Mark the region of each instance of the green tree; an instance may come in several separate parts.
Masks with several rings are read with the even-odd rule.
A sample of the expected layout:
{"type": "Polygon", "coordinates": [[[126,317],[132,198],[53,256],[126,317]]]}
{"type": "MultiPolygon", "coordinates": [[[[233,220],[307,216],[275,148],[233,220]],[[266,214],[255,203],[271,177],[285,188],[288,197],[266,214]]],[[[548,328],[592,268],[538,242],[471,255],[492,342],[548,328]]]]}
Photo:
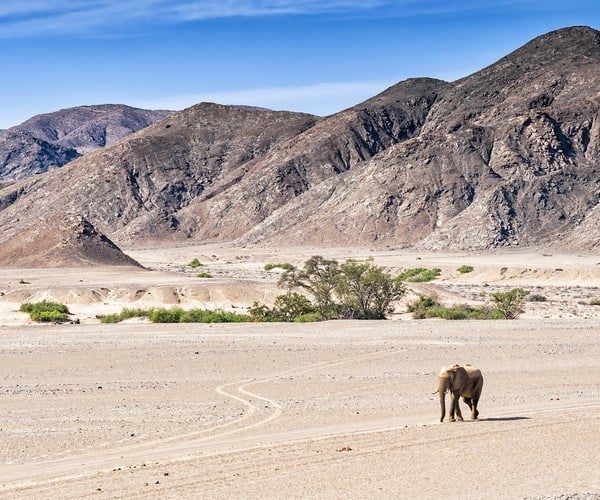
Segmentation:
{"type": "Polygon", "coordinates": [[[290,292],[278,296],[274,303],[275,315],[285,321],[292,322],[297,318],[305,315],[315,313],[316,309],[307,297],[301,294],[292,292],[290,292]]]}
{"type": "Polygon", "coordinates": [[[528,292],[521,288],[517,288],[504,292],[499,292],[491,294],[496,307],[506,319],[516,319],[520,314],[524,312],[523,305],[524,300],[528,293],[528,292]]]}
{"type": "Polygon", "coordinates": [[[402,297],[405,293],[405,289],[400,277],[393,277],[383,269],[370,262],[361,262],[354,260],[349,260],[340,266],[340,276],[336,283],[335,291],[340,300],[344,316],[357,319],[385,319],[387,314],[393,312],[392,302],[402,297]]]}
{"type": "Polygon", "coordinates": [[[302,269],[294,268],[286,271],[280,276],[279,285],[288,289],[299,288],[303,290],[313,297],[314,305],[317,310],[326,318],[331,318],[337,316],[337,307],[334,298],[334,293],[337,283],[340,278],[340,266],[336,260],[325,259],[320,256],[312,256],[304,265],[302,269]]]}

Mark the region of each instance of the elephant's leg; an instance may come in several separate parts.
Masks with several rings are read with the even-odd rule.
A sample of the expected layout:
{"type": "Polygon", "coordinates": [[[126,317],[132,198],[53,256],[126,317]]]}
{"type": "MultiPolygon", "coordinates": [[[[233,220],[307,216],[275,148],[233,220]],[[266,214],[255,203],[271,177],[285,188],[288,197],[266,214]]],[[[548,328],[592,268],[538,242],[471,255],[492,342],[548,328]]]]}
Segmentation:
{"type": "Polygon", "coordinates": [[[459,404],[460,398],[460,394],[453,394],[452,397],[452,421],[454,421],[454,414],[456,414],[456,419],[460,421],[464,421],[461,413],[459,404]]]}
{"type": "Polygon", "coordinates": [[[478,418],[479,412],[477,409],[478,402],[479,398],[479,395],[474,395],[473,399],[473,403],[471,409],[471,418],[474,420],[478,418]]]}
{"type": "Polygon", "coordinates": [[[471,408],[471,411],[473,406],[472,399],[468,397],[463,397],[463,401],[466,403],[470,410],[471,408]]]}
{"type": "Polygon", "coordinates": [[[451,392],[450,399],[449,419],[450,423],[455,421],[455,415],[456,401],[457,397],[456,394],[452,393],[451,392]]]}

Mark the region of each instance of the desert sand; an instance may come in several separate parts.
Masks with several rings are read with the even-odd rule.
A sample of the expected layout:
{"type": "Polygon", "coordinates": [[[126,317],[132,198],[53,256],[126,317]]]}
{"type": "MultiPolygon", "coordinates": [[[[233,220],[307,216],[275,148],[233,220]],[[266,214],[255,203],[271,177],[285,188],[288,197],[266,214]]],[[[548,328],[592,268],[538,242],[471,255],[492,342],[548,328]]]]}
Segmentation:
{"type": "Polygon", "coordinates": [[[600,488],[600,308],[589,301],[600,296],[600,256],[588,255],[551,255],[542,253],[414,254],[407,250],[333,249],[294,249],[280,250],[184,245],[125,249],[148,269],[104,268],[38,270],[0,269],[0,498],[514,498],[596,498],[600,488]],[[136,320],[113,325],[100,325],[95,315],[119,311],[124,307],[156,306],[209,307],[243,311],[255,300],[269,303],[280,292],[276,285],[279,271],[264,271],[265,262],[300,263],[314,253],[336,258],[370,258],[392,270],[418,266],[442,268],[442,278],[429,284],[414,284],[389,321],[336,321],[306,324],[155,325],[136,320]],[[490,292],[521,286],[547,300],[526,303],[526,313],[514,321],[463,321],[415,320],[405,313],[406,303],[421,293],[435,293],[445,302],[482,302],[490,292]],[[474,364],[482,370],[485,379],[478,421],[470,421],[464,404],[465,422],[440,422],[439,398],[434,394],[438,369],[456,362],[474,364]],[[79,324],[37,325],[17,310],[20,303],[45,298],[66,302],[79,324]],[[200,278],[186,263],[197,257],[213,278],[200,278]],[[474,266],[474,272],[462,275],[455,270],[464,263],[474,266]]]}

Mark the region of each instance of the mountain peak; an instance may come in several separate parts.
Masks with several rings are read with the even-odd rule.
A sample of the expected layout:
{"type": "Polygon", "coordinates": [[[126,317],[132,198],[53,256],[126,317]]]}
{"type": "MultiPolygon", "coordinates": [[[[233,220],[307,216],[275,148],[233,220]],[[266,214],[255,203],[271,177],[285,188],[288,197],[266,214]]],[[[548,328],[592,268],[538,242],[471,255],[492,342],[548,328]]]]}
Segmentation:
{"type": "MultiPolygon", "coordinates": [[[[452,83],[423,77],[404,80],[368,100],[333,115],[321,118],[303,114],[203,102],[130,136],[97,154],[85,156],[54,172],[0,188],[0,243],[28,232],[28,228],[62,210],[81,213],[117,241],[188,239],[286,245],[419,245],[426,248],[483,249],[500,246],[562,245],[567,248],[598,248],[599,216],[600,101],[595,98],[600,92],[600,32],[580,26],[558,30],[535,39],[479,72],[452,83]]],[[[62,233],[75,237],[71,241],[98,241],[84,223],[77,220],[62,233]]],[[[77,244],[69,250],[77,255],[77,244]]],[[[54,219],[54,228],[63,223],[54,219]]]]}

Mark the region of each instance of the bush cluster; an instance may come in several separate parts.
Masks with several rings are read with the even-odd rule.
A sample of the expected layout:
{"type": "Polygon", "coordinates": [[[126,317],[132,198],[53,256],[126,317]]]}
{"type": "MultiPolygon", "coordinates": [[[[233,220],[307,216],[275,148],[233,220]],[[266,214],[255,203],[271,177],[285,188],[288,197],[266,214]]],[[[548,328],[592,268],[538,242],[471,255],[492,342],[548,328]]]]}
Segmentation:
{"type": "Polygon", "coordinates": [[[27,303],[21,304],[20,309],[21,312],[25,312],[30,314],[30,318],[34,321],[41,322],[55,322],[57,323],[69,321],[69,313],[68,308],[65,304],[44,300],[34,303],[27,303]]]}
{"type": "Polygon", "coordinates": [[[440,304],[435,296],[421,296],[415,301],[408,305],[408,311],[413,313],[414,319],[437,318],[452,320],[477,319],[515,319],[523,310],[522,304],[527,292],[519,288],[504,292],[499,292],[492,294],[493,305],[486,305],[480,308],[476,308],[466,304],[461,304],[450,307],[446,307],[440,304]]]}
{"type": "Polygon", "coordinates": [[[298,293],[289,292],[277,297],[272,308],[267,307],[266,305],[255,302],[248,312],[251,320],[256,321],[272,322],[276,321],[291,322],[310,322],[323,320],[324,318],[317,310],[306,296],[298,293]]]}
{"type": "Polygon", "coordinates": [[[186,310],[179,308],[153,308],[149,309],[125,309],[120,313],[116,314],[97,316],[101,323],[116,323],[133,317],[145,318],[154,323],[221,323],[250,321],[250,317],[246,315],[229,312],[198,309],[186,310]]]}
{"type": "Polygon", "coordinates": [[[411,268],[413,269],[408,269],[402,272],[398,277],[400,280],[408,282],[428,282],[438,278],[441,273],[441,269],[437,268],[430,269],[424,268],[411,268]]]}
{"type": "Polygon", "coordinates": [[[474,269],[474,267],[469,265],[463,265],[458,268],[457,269],[458,272],[462,274],[464,274],[472,272],[474,269]]]}
{"type": "Polygon", "coordinates": [[[327,319],[385,319],[387,314],[393,312],[392,303],[406,293],[403,284],[399,277],[394,277],[382,268],[374,265],[372,261],[358,261],[350,259],[343,263],[318,256],[312,256],[301,269],[292,266],[281,275],[279,285],[289,290],[286,294],[278,296],[273,309],[256,302],[248,313],[256,321],[315,321],[327,319]],[[296,288],[304,293],[292,292],[296,288]]]}
{"type": "Polygon", "coordinates": [[[268,271],[269,271],[273,269],[278,268],[289,271],[290,270],[294,269],[293,265],[289,263],[269,263],[265,264],[264,269],[268,271]]]}
{"type": "Polygon", "coordinates": [[[117,323],[123,321],[127,319],[134,318],[149,317],[150,313],[153,309],[129,308],[125,308],[119,313],[107,315],[103,315],[97,316],[101,323],[117,323]]]}

